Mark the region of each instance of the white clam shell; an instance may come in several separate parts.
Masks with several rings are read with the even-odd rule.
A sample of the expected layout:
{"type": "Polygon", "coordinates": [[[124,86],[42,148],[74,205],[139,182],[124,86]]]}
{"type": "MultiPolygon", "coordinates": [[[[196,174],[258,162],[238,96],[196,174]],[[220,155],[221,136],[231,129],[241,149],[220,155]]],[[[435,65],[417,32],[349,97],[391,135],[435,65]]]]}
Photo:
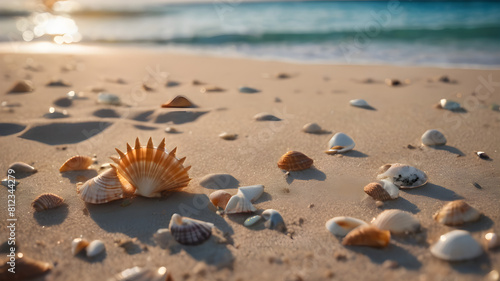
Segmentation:
{"type": "Polygon", "coordinates": [[[156,269],[148,268],[141,268],[136,266],[131,268],[126,269],[116,275],[112,278],[107,281],[162,281],[171,280],[170,274],[165,267],[161,267],[156,269]]]}
{"type": "Polygon", "coordinates": [[[355,218],[343,216],[339,216],[341,217],[335,217],[327,221],[325,225],[326,229],[333,234],[333,235],[342,237],[346,235],[352,230],[357,227],[363,225],[367,225],[367,223],[361,220],[355,218]]]}
{"type": "Polygon", "coordinates": [[[439,241],[430,247],[430,250],[433,255],[438,258],[449,261],[458,261],[474,259],[482,254],[483,250],[478,242],[471,236],[469,232],[462,230],[454,230],[442,235],[441,234],[439,241]]]}
{"type": "Polygon", "coordinates": [[[86,254],[89,258],[97,256],[105,250],[105,246],[103,242],[100,240],[95,240],[91,242],[90,242],[86,248],[86,254]]]}
{"type": "Polygon", "coordinates": [[[243,195],[244,194],[240,192],[235,195],[231,197],[226,206],[225,211],[226,214],[230,214],[243,213],[254,212],[257,210],[253,205],[250,200],[243,195]]]}
{"type": "Polygon", "coordinates": [[[277,210],[271,209],[267,209],[262,213],[262,217],[266,220],[265,225],[266,227],[270,229],[274,229],[280,231],[286,231],[286,226],[284,221],[281,215],[277,210]]]}
{"type": "Polygon", "coordinates": [[[422,135],[421,140],[424,145],[428,146],[445,145],[447,141],[444,135],[440,131],[433,129],[429,130],[428,130],[422,135]]]}
{"type": "Polygon", "coordinates": [[[254,202],[263,194],[264,190],[264,186],[262,185],[254,185],[250,186],[238,187],[238,192],[240,193],[253,203],[254,202]]]}
{"type": "Polygon", "coordinates": [[[362,99],[353,99],[355,100],[350,100],[350,105],[358,107],[368,107],[370,106],[366,100],[362,99]]]}
{"type": "Polygon", "coordinates": [[[101,104],[112,105],[119,105],[121,104],[121,100],[120,99],[117,95],[109,93],[102,92],[98,94],[98,96],[97,103],[101,104]]]}
{"type": "Polygon", "coordinates": [[[394,164],[387,164],[383,166],[379,169],[379,174],[377,175],[377,179],[382,180],[387,180],[393,183],[401,188],[414,188],[422,186],[426,184],[428,180],[427,175],[422,171],[414,167],[404,164],[396,163],[394,164]]]}
{"type": "Polygon", "coordinates": [[[441,99],[440,102],[440,104],[443,109],[452,110],[456,110],[461,108],[461,105],[457,102],[456,102],[449,100],[445,99],[441,99]]]}
{"type": "Polygon", "coordinates": [[[328,144],[328,147],[329,151],[334,151],[338,153],[343,153],[353,149],[355,147],[355,143],[352,138],[345,134],[341,132],[339,132],[334,135],[330,140],[328,144]],[[331,149],[334,147],[342,147],[340,148],[331,149]]]}
{"type": "Polygon", "coordinates": [[[248,218],[244,221],[244,226],[247,226],[248,227],[253,225],[259,221],[262,217],[259,215],[254,215],[256,216],[252,216],[248,218]]]}
{"type": "Polygon", "coordinates": [[[420,222],[410,213],[398,210],[385,210],[376,217],[371,223],[380,229],[384,230],[388,230],[392,233],[397,234],[409,233],[416,232],[420,227],[420,222]]]}
{"type": "Polygon", "coordinates": [[[316,123],[309,123],[305,125],[304,125],[302,130],[306,133],[315,134],[319,134],[323,133],[323,129],[316,123]]]}

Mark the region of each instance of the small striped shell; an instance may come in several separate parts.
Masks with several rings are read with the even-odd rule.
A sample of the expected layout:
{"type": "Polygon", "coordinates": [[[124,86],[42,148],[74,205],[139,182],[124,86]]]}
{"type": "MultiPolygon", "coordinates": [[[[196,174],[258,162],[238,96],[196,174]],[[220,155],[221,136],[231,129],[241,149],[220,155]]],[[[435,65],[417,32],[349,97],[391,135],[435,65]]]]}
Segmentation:
{"type": "Polygon", "coordinates": [[[223,190],[217,190],[209,195],[209,198],[213,205],[217,207],[219,207],[223,209],[225,208],[228,202],[232,196],[231,194],[223,190]]]}
{"type": "Polygon", "coordinates": [[[393,164],[387,164],[379,168],[377,179],[382,180],[387,180],[398,186],[403,189],[408,188],[414,188],[422,186],[426,184],[428,180],[427,175],[422,171],[412,166],[407,165],[398,163],[393,164]]]}
{"type": "Polygon", "coordinates": [[[409,233],[416,232],[420,227],[420,222],[410,213],[398,210],[386,210],[381,213],[372,221],[372,225],[374,225],[382,230],[388,230],[392,233],[397,234],[409,233]]]}
{"type": "Polygon", "coordinates": [[[186,245],[197,245],[202,243],[208,239],[212,234],[212,228],[215,226],[211,223],[205,222],[181,216],[176,213],[172,215],[169,226],[170,231],[175,240],[181,244],[186,245]]]}
{"type": "Polygon", "coordinates": [[[88,203],[95,204],[101,204],[120,199],[124,197],[124,188],[119,180],[117,175],[116,168],[112,167],[101,174],[95,177],[80,185],[77,185],[77,192],[80,196],[82,200],[88,203]]]}
{"type": "Polygon", "coordinates": [[[278,162],[278,167],[283,170],[290,171],[296,171],[303,170],[307,169],[311,167],[313,163],[313,159],[312,159],[308,157],[304,154],[300,152],[294,151],[288,151],[287,153],[282,156],[278,162]]]}
{"type": "Polygon", "coordinates": [[[126,269],[116,275],[108,281],[173,281],[170,273],[165,267],[161,267],[156,269],[150,268],[141,268],[136,266],[131,268],[126,269]]]}
{"type": "Polygon", "coordinates": [[[380,248],[385,247],[389,244],[390,240],[390,232],[387,230],[381,230],[376,227],[372,225],[365,225],[358,227],[353,230],[347,234],[347,236],[343,239],[342,244],[344,245],[367,246],[380,248]]]}
{"type": "Polygon", "coordinates": [[[61,172],[73,171],[82,170],[86,170],[93,162],[92,158],[87,156],[85,156],[77,155],[70,158],[59,168],[60,173],[61,172]]]}
{"type": "Polygon", "coordinates": [[[146,146],[142,146],[137,137],[134,149],[127,143],[127,154],[117,149],[116,150],[120,156],[120,159],[110,158],[117,163],[117,173],[120,180],[124,186],[131,185],[136,195],[140,195],[146,197],[161,197],[173,192],[178,191],[186,187],[190,181],[188,173],[190,166],[186,167],[182,166],[186,158],[178,159],[175,157],[176,147],[168,153],[165,148],[165,139],[162,140],[158,147],[154,147],[151,137],[146,146]]]}
{"type": "Polygon", "coordinates": [[[367,225],[367,223],[361,220],[355,218],[349,217],[342,216],[338,217],[335,217],[327,221],[325,225],[326,229],[331,233],[336,236],[341,236],[341,237],[345,236],[351,231],[359,226],[363,225],[367,225]]]}
{"type": "Polygon", "coordinates": [[[193,103],[183,96],[177,96],[160,106],[163,108],[185,108],[192,107],[193,105],[193,103]]]}
{"type": "Polygon", "coordinates": [[[55,194],[49,193],[44,193],[37,197],[32,203],[32,207],[37,211],[42,211],[58,207],[62,205],[64,201],[65,200],[61,197],[55,194]]]}
{"type": "Polygon", "coordinates": [[[250,212],[254,212],[258,209],[256,209],[248,198],[244,196],[244,194],[239,191],[236,195],[232,196],[228,202],[225,208],[225,213],[227,214],[246,213],[250,212]]]}
{"type": "Polygon", "coordinates": [[[479,243],[472,237],[468,231],[462,230],[454,230],[442,235],[441,235],[439,240],[433,245],[430,248],[431,253],[436,257],[444,260],[451,261],[460,261],[473,259],[479,256],[483,253],[483,250],[479,243]]]}
{"type": "Polygon", "coordinates": [[[443,224],[452,226],[455,225],[460,225],[464,223],[469,222],[475,221],[479,219],[481,214],[478,210],[472,207],[463,200],[457,200],[448,203],[440,210],[433,216],[434,220],[443,224]]]}
{"type": "Polygon", "coordinates": [[[384,201],[398,198],[399,194],[399,188],[395,185],[388,181],[377,181],[379,182],[374,182],[370,183],[364,187],[364,190],[366,194],[367,194],[376,200],[384,201]]]}

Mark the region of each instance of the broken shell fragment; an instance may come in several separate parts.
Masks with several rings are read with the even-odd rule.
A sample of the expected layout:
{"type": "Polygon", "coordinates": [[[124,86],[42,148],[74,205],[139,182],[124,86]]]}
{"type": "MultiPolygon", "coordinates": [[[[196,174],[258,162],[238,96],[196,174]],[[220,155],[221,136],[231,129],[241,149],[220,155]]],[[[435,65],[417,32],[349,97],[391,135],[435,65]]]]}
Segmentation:
{"type": "Polygon", "coordinates": [[[460,261],[473,259],[481,255],[483,251],[479,243],[472,237],[468,231],[460,230],[454,230],[440,236],[439,240],[433,245],[430,248],[431,253],[437,258],[449,261],[460,261]]]}
{"type": "Polygon", "coordinates": [[[362,99],[356,99],[354,100],[350,100],[350,105],[357,107],[365,108],[369,108],[371,107],[366,100],[362,99]]]}
{"type": "Polygon", "coordinates": [[[74,256],[86,248],[89,244],[89,243],[86,239],[80,238],[74,238],[71,245],[71,251],[74,256]]]}
{"type": "Polygon", "coordinates": [[[160,106],[163,108],[187,108],[192,107],[194,106],[192,102],[185,97],[183,96],[177,96],[160,106]]]}
{"type": "Polygon", "coordinates": [[[234,140],[236,139],[238,135],[233,133],[230,133],[224,132],[220,134],[219,133],[219,137],[222,139],[227,140],[234,140]]]}
{"type": "Polygon", "coordinates": [[[14,173],[36,173],[37,171],[37,169],[32,166],[27,164],[23,162],[14,162],[9,166],[8,170],[12,170],[16,172],[14,173]]]}
{"type": "Polygon", "coordinates": [[[256,216],[252,216],[248,218],[244,221],[244,226],[247,226],[248,227],[253,225],[259,221],[262,217],[259,215],[254,215],[256,216]]]}
{"type": "Polygon", "coordinates": [[[231,194],[223,190],[217,190],[209,195],[209,200],[211,201],[213,205],[220,208],[225,209],[226,206],[228,202],[232,196],[231,194]]]}
{"type": "Polygon", "coordinates": [[[253,118],[254,120],[259,121],[281,121],[281,119],[271,114],[269,114],[264,112],[262,113],[256,114],[253,118]]]}
{"type": "Polygon", "coordinates": [[[336,236],[340,236],[342,237],[346,235],[352,230],[362,225],[367,225],[367,223],[361,220],[355,218],[349,217],[341,216],[339,217],[335,217],[327,221],[325,225],[326,229],[331,233],[336,236]]]}
{"type": "Polygon", "coordinates": [[[202,243],[208,239],[212,234],[212,228],[215,226],[211,223],[210,223],[189,218],[180,216],[180,215],[176,213],[172,215],[169,226],[170,231],[175,240],[181,244],[186,245],[197,245],[202,243]]]}
{"type": "Polygon", "coordinates": [[[298,171],[308,169],[312,166],[313,162],[313,160],[302,153],[297,151],[289,151],[283,155],[279,160],[277,164],[280,169],[287,171],[298,171]]]}
{"type": "Polygon", "coordinates": [[[253,203],[254,202],[263,194],[264,190],[264,186],[262,185],[254,185],[250,186],[238,187],[238,193],[240,193],[253,203]]]}
{"type": "Polygon", "coordinates": [[[463,223],[476,221],[480,218],[481,214],[478,210],[472,207],[463,200],[457,200],[448,203],[439,210],[433,217],[437,222],[450,226],[459,225],[463,224],[463,223]]]}
{"type": "Polygon", "coordinates": [[[20,80],[15,83],[8,92],[9,93],[24,93],[31,92],[34,90],[33,83],[29,80],[20,80]]]}
{"type": "Polygon", "coordinates": [[[334,135],[329,141],[328,146],[328,150],[324,153],[331,154],[343,153],[353,149],[355,146],[355,144],[352,138],[347,135],[343,133],[339,132],[334,135]]]}
{"type": "Polygon", "coordinates": [[[367,194],[376,200],[383,201],[399,198],[399,189],[397,186],[390,182],[386,180],[383,181],[373,182],[368,184],[364,188],[365,193],[367,194]]]}
{"type": "Polygon", "coordinates": [[[70,158],[59,168],[59,170],[62,174],[62,172],[72,171],[85,170],[91,165],[92,165],[93,161],[91,157],[78,155],[70,158]]]}
{"type": "Polygon", "coordinates": [[[77,184],[77,192],[80,196],[82,200],[88,203],[95,204],[101,204],[120,199],[124,197],[124,192],[122,184],[119,179],[115,167],[112,167],[99,175],[89,180],[82,184],[77,184]]]}
{"type": "Polygon", "coordinates": [[[396,163],[394,164],[387,164],[379,168],[377,179],[382,180],[387,180],[398,186],[403,189],[408,188],[414,188],[422,186],[426,184],[428,180],[427,175],[422,171],[414,167],[404,164],[396,163]]]}
{"type": "Polygon", "coordinates": [[[283,219],[281,215],[277,210],[271,209],[267,209],[262,213],[262,217],[266,220],[265,225],[267,228],[277,230],[283,232],[285,232],[287,229],[283,219]]]}
{"type": "Polygon", "coordinates": [[[86,253],[87,257],[91,258],[96,256],[103,252],[105,250],[105,246],[103,242],[100,240],[95,240],[91,242],[90,242],[86,248],[86,253]]]}
{"type": "Polygon", "coordinates": [[[385,210],[376,217],[371,223],[377,227],[382,230],[389,230],[391,233],[396,234],[412,233],[418,231],[420,227],[420,222],[410,213],[398,210],[385,210]]]}
{"type": "Polygon", "coordinates": [[[55,194],[49,193],[45,193],[40,195],[32,202],[32,207],[38,212],[58,207],[62,205],[64,201],[65,200],[61,197],[55,194]]]}
{"type": "Polygon", "coordinates": [[[445,145],[447,141],[445,137],[440,131],[433,129],[429,130],[427,130],[422,136],[421,138],[422,144],[427,145],[425,146],[430,146],[445,145]]]}
{"type": "Polygon", "coordinates": [[[136,267],[126,269],[116,275],[108,281],[173,281],[170,272],[164,267],[159,267],[158,269],[148,268],[142,268],[135,266],[136,267]]]}
{"type": "Polygon", "coordinates": [[[498,236],[498,234],[491,232],[484,235],[484,239],[485,245],[487,249],[493,249],[499,246],[500,246],[500,240],[498,236]]]}
{"type": "Polygon", "coordinates": [[[225,213],[227,214],[246,213],[250,212],[254,212],[257,210],[253,205],[250,200],[243,195],[244,194],[240,192],[232,196],[227,203],[226,207],[225,208],[225,213]]]}
{"type": "Polygon", "coordinates": [[[459,110],[461,107],[461,105],[457,102],[445,99],[441,99],[439,104],[441,107],[441,108],[449,110],[459,110]]]}
{"type": "Polygon", "coordinates": [[[121,104],[121,100],[120,99],[116,94],[102,92],[98,94],[97,104],[112,105],[119,105],[121,104]]]}
{"type": "Polygon", "coordinates": [[[302,129],[305,133],[315,134],[319,134],[324,133],[324,130],[316,123],[309,123],[305,125],[304,125],[302,129]]]}
{"type": "Polygon", "coordinates": [[[390,232],[387,230],[379,230],[376,226],[370,225],[364,225],[358,227],[354,229],[346,235],[342,242],[343,245],[366,246],[381,248],[385,247],[389,244],[390,240],[390,232]]]}
{"type": "Polygon", "coordinates": [[[29,258],[22,253],[18,253],[15,257],[15,274],[7,269],[10,269],[9,263],[11,258],[8,257],[2,261],[2,266],[0,266],[0,280],[30,280],[40,276],[48,272],[53,268],[52,264],[29,258]]]}
{"type": "Polygon", "coordinates": [[[243,86],[245,87],[240,87],[239,90],[240,93],[257,93],[261,91],[250,87],[247,87],[243,86]]]}

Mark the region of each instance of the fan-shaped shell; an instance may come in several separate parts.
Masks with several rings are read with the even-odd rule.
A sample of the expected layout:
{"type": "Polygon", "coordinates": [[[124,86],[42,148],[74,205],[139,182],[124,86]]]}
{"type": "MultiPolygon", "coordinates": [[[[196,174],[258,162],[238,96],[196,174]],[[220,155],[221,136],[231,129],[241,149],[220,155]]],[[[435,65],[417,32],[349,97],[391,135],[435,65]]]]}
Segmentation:
{"type": "Polygon", "coordinates": [[[257,210],[256,209],[250,201],[250,200],[243,195],[243,193],[239,192],[237,194],[231,197],[227,204],[225,208],[225,213],[230,214],[243,213],[254,212],[257,210]]]}
{"type": "Polygon", "coordinates": [[[170,231],[175,240],[181,244],[186,245],[195,245],[200,244],[207,240],[212,234],[212,228],[215,226],[211,223],[205,222],[185,217],[183,217],[178,214],[173,214],[170,221],[169,228],[170,231]]]}
{"type": "Polygon", "coordinates": [[[364,225],[354,229],[346,235],[342,242],[343,245],[367,246],[380,248],[385,247],[389,244],[390,240],[390,232],[386,230],[381,230],[376,227],[372,225],[364,225]]]}
{"type": "Polygon", "coordinates": [[[86,170],[93,162],[92,158],[87,156],[85,156],[77,155],[70,158],[59,168],[60,173],[61,172],[71,171],[82,170],[86,170]]]}
{"type": "Polygon", "coordinates": [[[328,144],[328,150],[324,153],[330,154],[343,153],[353,149],[355,147],[355,143],[352,138],[345,134],[341,132],[339,132],[334,135],[330,140],[328,144]]]}
{"type": "Polygon", "coordinates": [[[428,130],[422,135],[421,140],[424,145],[428,146],[445,145],[447,141],[445,137],[440,131],[433,129],[429,130],[428,130]]]}
{"type": "Polygon", "coordinates": [[[473,259],[481,255],[483,251],[479,243],[471,236],[469,232],[462,230],[454,230],[442,235],[441,234],[439,241],[429,248],[431,252],[435,257],[445,260],[450,261],[459,261],[473,259]]]}
{"type": "Polygon", "coordinates": [[[20,80],[13,84],[11,88],[8,92],[11,93],[20,93],[31,92],[34,90],[33,83],[29,80],[20,80]]]}
{"type": "Polygon", "coordinates": [[[118,177],[115,166],[106,171],[99,175],[89,180],[83,184],[77,186],[77,192],[80,196],[82,200],[88,203],[95,204],[101,204],[120,199],[124,197],[124,188],[118,177]]]}
{"type": "Polygon", "coordinates": [[[427,175],[422,171],[414,167],[408,165],[396,163],[394,164],[387,164],[383,166],[379,169],[379,173],[376,179],[383,180],[387,180],[400,187],[401,188],[414,188],[422,186],[426,184],[428,180],[427,175]]]}
{"type": "Polygon", "coordinates": [[[186,158],[178,159],[175,156],[175,149],[168,153],[165,149],[165,139],[162,140],[159,146],[155,148],[150,137],[147,146],[142,147],[137,137],[134,149],[127,144],[127,153],[125,154],[118,149],[116,149],[121,158],[117,159],[112,158],[117,164],[117,171],[120,181],[125,187],[128,183],[134,188],[135,194],[147,197],[160,197],[166,195],[171,192],[177,191],[187,186],[190,180],[188,173],[190,166],[185,168],[183,164],[186,158]]]}
{"type": "Polygon", "coordinates": [[[80,238],[76,238],[72,240],[71,251],[74,256],[86,248],[89,244],[89,243],[86,239],[80,238]]]}
{"type": "Polygon", "coordinates": [[[116,275],[108,281],[173,281],[170,273],[165,267],[161,267],[156,269],[150,268],[141,268],[136,266],[131,268],[126,269],[116,275]]]}
{"type": "Polygon", "coordinates": [[[339,217],[335,217],[327,221],[325,225],[326,229],[336,236],[340,236],[342,237],[346,235],[351,231],[359,226],[363,225],[367,225],[367,223],[361,220],[355,218],[349,217],[341,216],[339,217]]]}
{"type": "Polygon", "coordinates": [[[271,209],[267,209],[262,213],[262,217],[266,220],[265,225],[267,228],[277,230],[282,232],[286,231],[286,226],[284,221],[281,215],[277,210],[271,209]]]}
{"type": "Polygon", "coordinates": [[[388,230],[392,233],[397,234],[416,232],[420,227],[420,222],[410,213],[398,210],[385,210],[376,217],[371,223],[382,230],[388,230]]]}
{"type": "Polygon", "coordinates": [[[213,205],[217,207],[219,207],[223,209],[225,208],[228,202],[232,196],[231,194],[223,190],[217,190],[209,195],[209,198],[213,205]]]}
{"type": "Polygon", "coordinates": [[[399,188],[391,182],[385,180],[383,181],[373,182],[368,184],[364,188],[365,193],[366,193],[370,196],[376,200],[384,201],[398,198],[399,194],[399,188]]]}
{"type": "Polygon", "coordinates": [[[307,169],[311,167],[313,163],[313,159],[312,159],[308,157],[304,154],[300,152],[296,151],[289,151],[283,155],[278,162],[278,167],[283,170],[290,171],[296,171],[303,170],[307,169]]]}
{"type": "Polygon", "coordinates": [[[463,223],[475,221],[479,219],[481,214],[478,210],[472,207],[463,200],[457,200],[448,203],[439,210],[433,217],[436,221],[446,225],[450,225],[450,226],[463,224],[463,223]]]}
{"type": "Polygon", "coordinates": [[[192,107],[193,105],[193,103],[185,97],[183,96],[176,96],[176,97],[161,105],[161,107],[166,108],[185,108],[192,107]]]}
{"type": "Polygon", "coordinates": [[[32,207],[37,211],[43,211],[49,209],[55,208],[60,206],[63,204],[64,200],[63,198],[55,194],[49,193],[44,193],[37,197],[32,203],[32,207]]]}
{"type": "Polygon", "coordinates": [[[253,203],[254,202],[263,194],[264,190],[264,186],[262,185],[253,185],[251,186],[246,186],[240,187],[238,188],[238,192],[243,194],[248,200],[253,203]]]}

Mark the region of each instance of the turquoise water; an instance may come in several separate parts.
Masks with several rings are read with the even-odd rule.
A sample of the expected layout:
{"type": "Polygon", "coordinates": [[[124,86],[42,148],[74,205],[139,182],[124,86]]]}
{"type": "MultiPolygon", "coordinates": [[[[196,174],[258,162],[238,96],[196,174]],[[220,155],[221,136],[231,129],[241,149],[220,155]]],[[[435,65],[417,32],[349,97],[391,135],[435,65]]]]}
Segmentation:
{"type": "MultiPolygon", "coordinates": [[[[113,5],[84,7],[70,13],[59,15],[72,19],[78,31],[78,41],[86,43],[127,44],[140,44],[187,49],[197,52],[314,62],[407,64],[453,66],[500,66],[500,3],[496,2],[283,2],[248,3],[234,1],[216,1],[206,4],[164,5],[160,4],[136,6],[113,5]]],[[[28,31],[35,26],[31,21],[34,17],[28,14],[12,16],[4,12],[0,19],[0,40],[5,41],[21,38],[22,30],[26,31],[23,19],[28,20],[28,31]]],[[[33,41],[54,40],[54,34],[33,36],[33,41]]]]}

